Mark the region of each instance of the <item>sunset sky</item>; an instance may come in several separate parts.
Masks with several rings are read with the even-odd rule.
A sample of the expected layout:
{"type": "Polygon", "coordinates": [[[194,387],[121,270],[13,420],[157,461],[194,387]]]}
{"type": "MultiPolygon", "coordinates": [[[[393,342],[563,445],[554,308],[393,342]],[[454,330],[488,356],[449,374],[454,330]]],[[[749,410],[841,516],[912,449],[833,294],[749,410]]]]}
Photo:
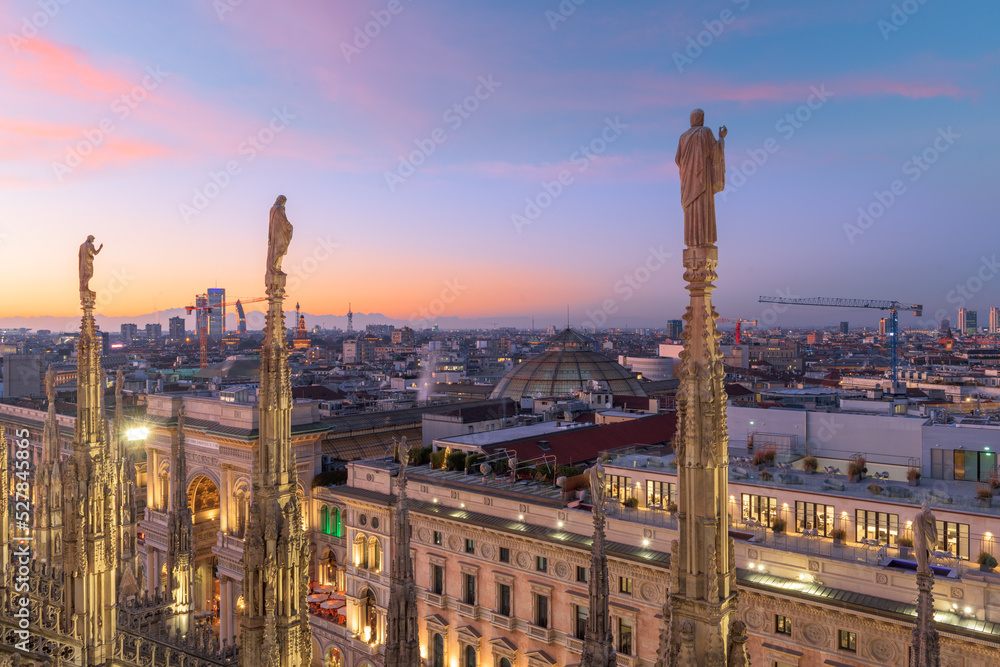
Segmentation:
{"type": "Polygon", "coordinates": [[[660,323],[683,314],[682,224],[675,150],[692,108],[703,107],[709,127],[726,124],[727,191],[717,197],[720,261],[716,306],[721,315],[793,324],[878,321],[879,312],[801,309],[769,314],[759,294],[893,299],[925,305],[925,320],[955,316],[960,301],[981,315],[1000,302],[998,155],[1000,151],[1000,3],[717,0],[701,2],[545,0],[189,1],[14,0],[0,5],[0,260],[7,276],[0,317],[49,315],[73,317],[78,308],[76,250],[89,233],[105,244],[92,281],[103,315],[132,316],[187,305],[209,286],[225,287],[230,299],[262,295],[268,208],[283,193],[295,232],[286,263],[289,299],[311,314],[380,313],[392,318],[422,320],[425,312],[525,326],[564,323],[568,305],[572,324],[660,323]]]}

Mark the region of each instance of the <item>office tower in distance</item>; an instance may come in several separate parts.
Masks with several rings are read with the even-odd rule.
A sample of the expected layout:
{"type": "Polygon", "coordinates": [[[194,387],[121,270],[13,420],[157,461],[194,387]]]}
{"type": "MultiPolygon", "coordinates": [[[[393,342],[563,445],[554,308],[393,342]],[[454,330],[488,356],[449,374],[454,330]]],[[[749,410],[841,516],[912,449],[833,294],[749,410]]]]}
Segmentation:
{"type": "Polygon", "coordinates": [[[989,318],[989,333],[992,334],[1000,333],[1000,308],[991,306],[989,318]]]}
{"type": "Polygon", "coordinates": [[[682,334],[683,326],[683,320],[667,320],[666,337],[672,339],[680,339],[682,334]]]}
{"type": "Polygon", "coordinates": [[[185,328],[186,324],[184,318],[178,316],[169,319],[169,339],[173,342],[182,342],[186,336],[185,328]]]}
{"type": "Polygon", "coordinates": [[[841,334],[848,334],[849,332],[849,322],[845,321],[841,321],[839,326],[839,330],[841,334]]]}
{"type": "Polygon", "coordinates": [[[162,325],[158,323],[145,324],[146,343],[153,344],[158,343],[162,335],[162,325]]]}
{"type": "Polygon", "coordinates": [[[133,344],[137,336],[137,325],[133,323],[126,323],[121,325],[121,334],[122,342],[125,346],[129,346],[133,344]]]}
{"type": "Polygon", "coordinates": [[[221,288],[209,288],[207,291],[208,304],[211,308],[208,321],[209,325],[209,338],[213,340],[220,340],[225,332],[225,289],[221,288]]]}
{"type": "Polygon", "coordinates": [[[207,294],[196,295],[195,301],[196,311],[196,329],[195,333],[196,337],[200,336],[203,329],[207,336],[208,327],[208,298],[207,294]]]}
{"type": "Polygon", "coordinates": [[[958,314],[958,325],[959,335],[974,335],[978,332],[977,319],[977,311],[960,308],[958,314]]]}

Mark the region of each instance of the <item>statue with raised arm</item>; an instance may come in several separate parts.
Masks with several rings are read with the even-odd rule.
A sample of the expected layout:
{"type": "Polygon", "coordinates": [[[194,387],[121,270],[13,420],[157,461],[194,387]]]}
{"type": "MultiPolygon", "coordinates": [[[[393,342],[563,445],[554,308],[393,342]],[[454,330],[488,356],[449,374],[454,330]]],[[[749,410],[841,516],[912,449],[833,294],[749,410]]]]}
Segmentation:
{"type": "Polygon", "coordinates": [[[79,268],[80,292],[90,292],[89,283],[94,274],[94,257],[103,249],[103,243],[95,249],[93,242],[96,238],[92,235],[88,235],[87,240],[79,247],[79,268]]]}
{"type": "Polygon", "coordinates": [[[275,279],[280,276],[286,276],[281,270],[282,260],[288,249],[292,236],[293,228],[286,216],[285,205],[287,198],[283,195],[279,195],[270,210],[269,218],[268,249],[265,285],[268,290],[275,284],[275,279]]]}
{"type": "Polygon", "coordinates": [[[717,239],[714,195],[724,189],[725,180],[724,139],[728,132],[725,126],[720,126],[718,142],[710,128],[704,126],[704,111],[696,109],[691,112],[690,121],[691,127],[680,136],[675,160],[680,173],[682,207],[684,212],[684,242],[687,247],[714,246],[717,239]]]}
{"type": "Polygon", "coordinates": [[[605,480],[606,473],[599,459],[590,471],[591,502],[597,512],[603,514],[606,493],[605,480]]]}
{"type": "Polygon", "coordinates": [[[918,564],[917,573],[931,574],[930,563],[931,557],[938,544],[938,535],[935,516],[931,513],[928,502],[924,500],[921,512],[916,516],[913,522],[914,536],[914,545],[918,564]]]}

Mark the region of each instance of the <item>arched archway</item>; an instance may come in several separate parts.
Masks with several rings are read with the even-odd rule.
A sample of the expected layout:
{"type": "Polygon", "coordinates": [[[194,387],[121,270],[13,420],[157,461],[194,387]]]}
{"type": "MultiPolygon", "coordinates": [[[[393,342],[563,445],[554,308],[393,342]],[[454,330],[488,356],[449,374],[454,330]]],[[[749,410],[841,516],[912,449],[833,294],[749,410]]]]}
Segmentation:
{"type": "Polygon", "coordinates": [[[329,647],[324,654],[323,665],[325,667],[344,667],[344,662],[343,655],[340,650],[335,647],[329,647]]]}
{"type": "Polygon", "coordinates": [[[368,557],[367,538],[363,533],[359,533],[356,537],[354,543],[354,549],[353,558],[355,567],[366,569],[368,568],[368,557]]]}
{"type": "Polygon", "coordinates": [[[217,612],[220,593],[216,558],[211,549],[217,543],[217,534],[221,524],[221,496],[217,484],[205,474],[196,474],[188,484],[187,492],[188,504],[191,512],[194,531],[194,590],[193,605],[195,612],[217,612]]]}
{"type": "Polygon", "coordinates": [[[366,589],[361,596],[362,610],[363,632],[367,642],[379,643],[381,639],[379,635],[379,618],[376,600],[374,592],[370,589],[366,589]]]}
{"type": "Polygon", "coordinates": [[[368,568],[375,572],[381,572],[382,566],[382,548],[381,543],[378,537],[372,537],[369,539],[368,556],[368,568]]]}

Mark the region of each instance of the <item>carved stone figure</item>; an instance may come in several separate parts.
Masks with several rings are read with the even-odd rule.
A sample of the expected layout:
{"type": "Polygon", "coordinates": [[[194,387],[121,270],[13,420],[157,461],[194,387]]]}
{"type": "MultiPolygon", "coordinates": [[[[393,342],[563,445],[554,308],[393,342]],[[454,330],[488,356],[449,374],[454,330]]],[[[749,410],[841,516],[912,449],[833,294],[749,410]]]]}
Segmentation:
{"type": "Polygon", "coordinates": [[[599,459],[590,470],[590,479],[591,501],[596,511],[603,512],[605,496],[605,479],[606,473],[599,459]]]}
{"type": "Polygon", "coordinates": [[[694,109],[690,117],[691,128],[683,133],[680,138],[675,160],[680,172],[682,206],[684,211],[684,242],[690,247],[715,245],[717,239],[714,195],[724,189],[724,140],[728,129],[724,126],[720,127],[718,142],[710,128],[704,127],[704,112],[700,109],[694,109]]]}
{"type": "Polygon", "coordinates": [[[270,210],[269,221],[268,246],[267,263],[265,281],[266,287],[270,288],[274,283],[276,277],[285,275],[281,270],[282,259],[287,252],[292,237],[293,227],[286,217],[285,206],[287,199],[284,195],[279,195],[270,210]]]}
{"type": "Polygon", "coordinates": [[[53,366],[49,364],[45,377],[46,397],[50,405],[54,402],[55,398],[56,376],[53,366]]]}
{"type": "Polygon", "coordinates": [[[96,238],[92,235],[89,235],[84,243],[80,245],[79,254],[79,266],[80,292],[90,292],[89,285],[89,280],[94,276],[94,257],[103,249],[103,244],[95,249],[93,242],[96,238]]]}
{"type": "Polygon", "coordinates": [[[918,566],[916,571],[931,574],[930,563],[931,556],[937,547],[938,539],[936,520],[930,510],[928,502],[922,503],[922,509],[913,522],[914,530],[914,544],[918,566]]]}
{"type": "Polygon", "coordinates": [[[405,479],[405,475],[409,462],[409,458],[410,446],[408,445],[406,436],[402,436],[397,445],[398,454],[400,465],[398,475],[400,479],[405,479]]]}

